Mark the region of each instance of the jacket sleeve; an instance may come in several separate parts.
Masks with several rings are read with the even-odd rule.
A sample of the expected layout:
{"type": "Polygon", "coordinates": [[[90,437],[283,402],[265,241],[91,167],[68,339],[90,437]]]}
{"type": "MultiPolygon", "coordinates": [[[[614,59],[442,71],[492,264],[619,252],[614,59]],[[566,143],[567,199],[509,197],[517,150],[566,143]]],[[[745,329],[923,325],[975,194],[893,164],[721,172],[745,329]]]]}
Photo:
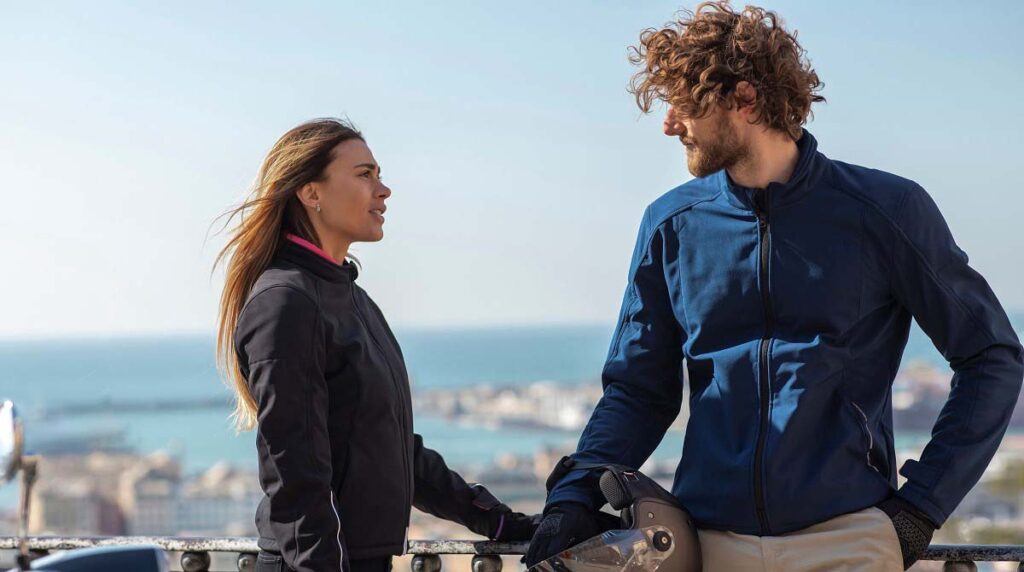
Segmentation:
{"type": "Polygon", "coordinates": [[[236,331],[236,348],[251,391],[258,407],[257,446],[259,454],[259,479],[269,502],[268,524],[288,568],[302,572],[337,572],[343,569],[344,542],[332,488],[332,466],[327,424],[328,395],[323,371],[325,358],[322,325],[316,304],[306,294],[287,286],[273,286],[255,295],[242,311],[236,331]]]}
{"type": "Polygon", "coordinates": [[[899,471],[907,480],[897,494],[918,508],[939,527],[980,478],[996,451],[1008,425],[1020,392],[1024,370],[1021,345],[1004,311],[984,278],[968,265],[968,257],[955,243],[948,227],[935,204],[924,190],[915,185],[908,193],[896,217],[896,236],[893,241],[891,283],[895,298],[911,313],[954,371],[950,393],[919,460],[908,460],[899,471]]]}
{"type": "Polygon", "coordinates": [[[490,538],[496,537],[499,530],[502,513],[512,512],[503,504],[481,485],[477,484],[470,485],[457,473],[448,468],[440,453],[425,447],[421,436],[417,434],[414,437],[414,496],[413,503],[416,508],[433,516],[458,523],[475,533],[490,538]]]}
{"type": "MultiPolygon", "coordinates": [[[[653,226],[649,208],[641,225],[629,272],[629,281],[624,297],[619,319],[602,375],[604,392],[581,437],[576,452],[572,456],[577,462],[596,463],[613,463],[639,468],[653,452],[680,411],[682,395],[682,353],[683,333],[674,315],[665,277],[666,240],[675,240],[653,226]]],[[[548,504],[567,501],[580,502],[596,509],[605,504],[593,471],[571,471],[554,486],[548,495],[548,504]]]]}

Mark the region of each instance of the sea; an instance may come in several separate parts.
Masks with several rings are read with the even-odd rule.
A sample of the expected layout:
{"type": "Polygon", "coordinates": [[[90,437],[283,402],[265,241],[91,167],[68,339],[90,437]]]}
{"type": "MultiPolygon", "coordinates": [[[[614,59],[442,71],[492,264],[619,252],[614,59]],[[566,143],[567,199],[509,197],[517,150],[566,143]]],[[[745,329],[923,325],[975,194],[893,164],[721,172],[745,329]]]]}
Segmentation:
{"type": "MultiPolygon", "coordinates": [[[[222,381],[216,368],[213,336],[186,336],[0,341],[0,399],[13,399],[23,417],[29,451],[34,445],[86,438],[95,435],[118,435],[123,444],[140,453],[164,451],[176,457],[188,473],[200,472],[219,462],[255,470],[255,433],[236,433],[229,422],[231,392],[222,381]],[[225,406],[186,410],[124,412],[96,411],[71,415],[46,415],[47,409],[81,404],[172,401],[182,399],[222,399],[225,406]]],[[[599,384],[600,371],[611,335],[612,325],[412,330],[396,332],[404,353],[414,390],[467,387],[476,384],[513,385],[544,381],[599,384]]],[[[415,430],[423,436],[425,445],[439,451],[453,467],[482,468],[503,453],[527,455],[546,445],[572,448],[580,432],[530,428],[489,429],[457,423],[423,414],[415,416],[415,430]]],[[[925,334],[914,326],[903,363],[920,360],[948,368],[925,334]]],[[[682,445],[682,433],[669,432],[654,455],[659,459],[678,458],[682,445]]],[[[10,509],[16,503],[17,487],[12,483],[0,489],[0,508],[10,509]]],[[[1024,313],[1010,317],[1020,332],[1024,326],[1024,313]]],[[[925,439],[928,435],[910,435],[904,439],[925,439]]]]}

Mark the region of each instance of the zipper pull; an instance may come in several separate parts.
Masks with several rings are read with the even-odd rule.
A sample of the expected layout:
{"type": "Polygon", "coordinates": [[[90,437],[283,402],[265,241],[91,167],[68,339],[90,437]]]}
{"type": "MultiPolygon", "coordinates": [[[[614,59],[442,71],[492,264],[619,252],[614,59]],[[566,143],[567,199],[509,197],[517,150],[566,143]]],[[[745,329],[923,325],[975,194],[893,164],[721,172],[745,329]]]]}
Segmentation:
{"type": "Polygon", "coordinates": [[[758,218],[759,224],[762,228],[767,224],[769,206],[768,203],[768,199],[767,190],[761,189],[753,190],[751,200],[756,217],[758,218]]]}

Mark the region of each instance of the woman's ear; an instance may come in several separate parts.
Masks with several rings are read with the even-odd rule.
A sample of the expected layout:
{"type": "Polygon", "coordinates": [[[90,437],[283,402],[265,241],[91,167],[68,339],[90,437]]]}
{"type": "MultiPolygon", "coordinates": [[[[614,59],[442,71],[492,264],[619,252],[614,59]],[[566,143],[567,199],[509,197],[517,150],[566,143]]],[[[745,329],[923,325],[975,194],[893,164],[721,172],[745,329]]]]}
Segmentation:
{"type": "Polygon", "coordinates": [[[303,205],[310,208],[316,208],[320,202],[319,191],[314,183],[308,183],[301,188],[296,192],[296,196],[303,205]]]}

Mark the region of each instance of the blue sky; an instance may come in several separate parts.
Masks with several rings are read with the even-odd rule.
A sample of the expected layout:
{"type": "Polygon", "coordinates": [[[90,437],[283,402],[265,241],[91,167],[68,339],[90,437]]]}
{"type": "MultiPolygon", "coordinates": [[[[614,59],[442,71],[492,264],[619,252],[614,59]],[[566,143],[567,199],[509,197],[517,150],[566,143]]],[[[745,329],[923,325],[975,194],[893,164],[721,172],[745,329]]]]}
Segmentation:
{"type": "MultiPolygon", "coordinates": [[[[689,178],[678,141],[660,135],[660,116],[640,116],[625,87],[632,72],[625,53],[643,28],[663,24],[684,4],[568,1],[505,4],[385,2],[277,3],[0,3],[0,161],[5,203],[0,212],[0,247],[6,257],[0,337],[148,333],[212,332],[221,280],[209,270],[224,236],[208,233],[216,216],[241,199],[267,149],[282,132],[309,117],[345,115],[363,129],[393,191],[384,242],[355,248],[365,266],[361,281],[398,328],[613,322],[617,312],[639,216],[649,201],[689,178]]],[[[1024,25],[1024,2],[766,2],[795,29],[822,79],[828,103],[817,106],[810,129],[831,157],[891,171],[919,181],[936,198],[959,242],[1008,308],[1024,309],[1023,219],[1019,165],[1024,152],[1024,116],[1016,102],[1024,88],[1024,49],[1015,39],[1024,25]]]]}

